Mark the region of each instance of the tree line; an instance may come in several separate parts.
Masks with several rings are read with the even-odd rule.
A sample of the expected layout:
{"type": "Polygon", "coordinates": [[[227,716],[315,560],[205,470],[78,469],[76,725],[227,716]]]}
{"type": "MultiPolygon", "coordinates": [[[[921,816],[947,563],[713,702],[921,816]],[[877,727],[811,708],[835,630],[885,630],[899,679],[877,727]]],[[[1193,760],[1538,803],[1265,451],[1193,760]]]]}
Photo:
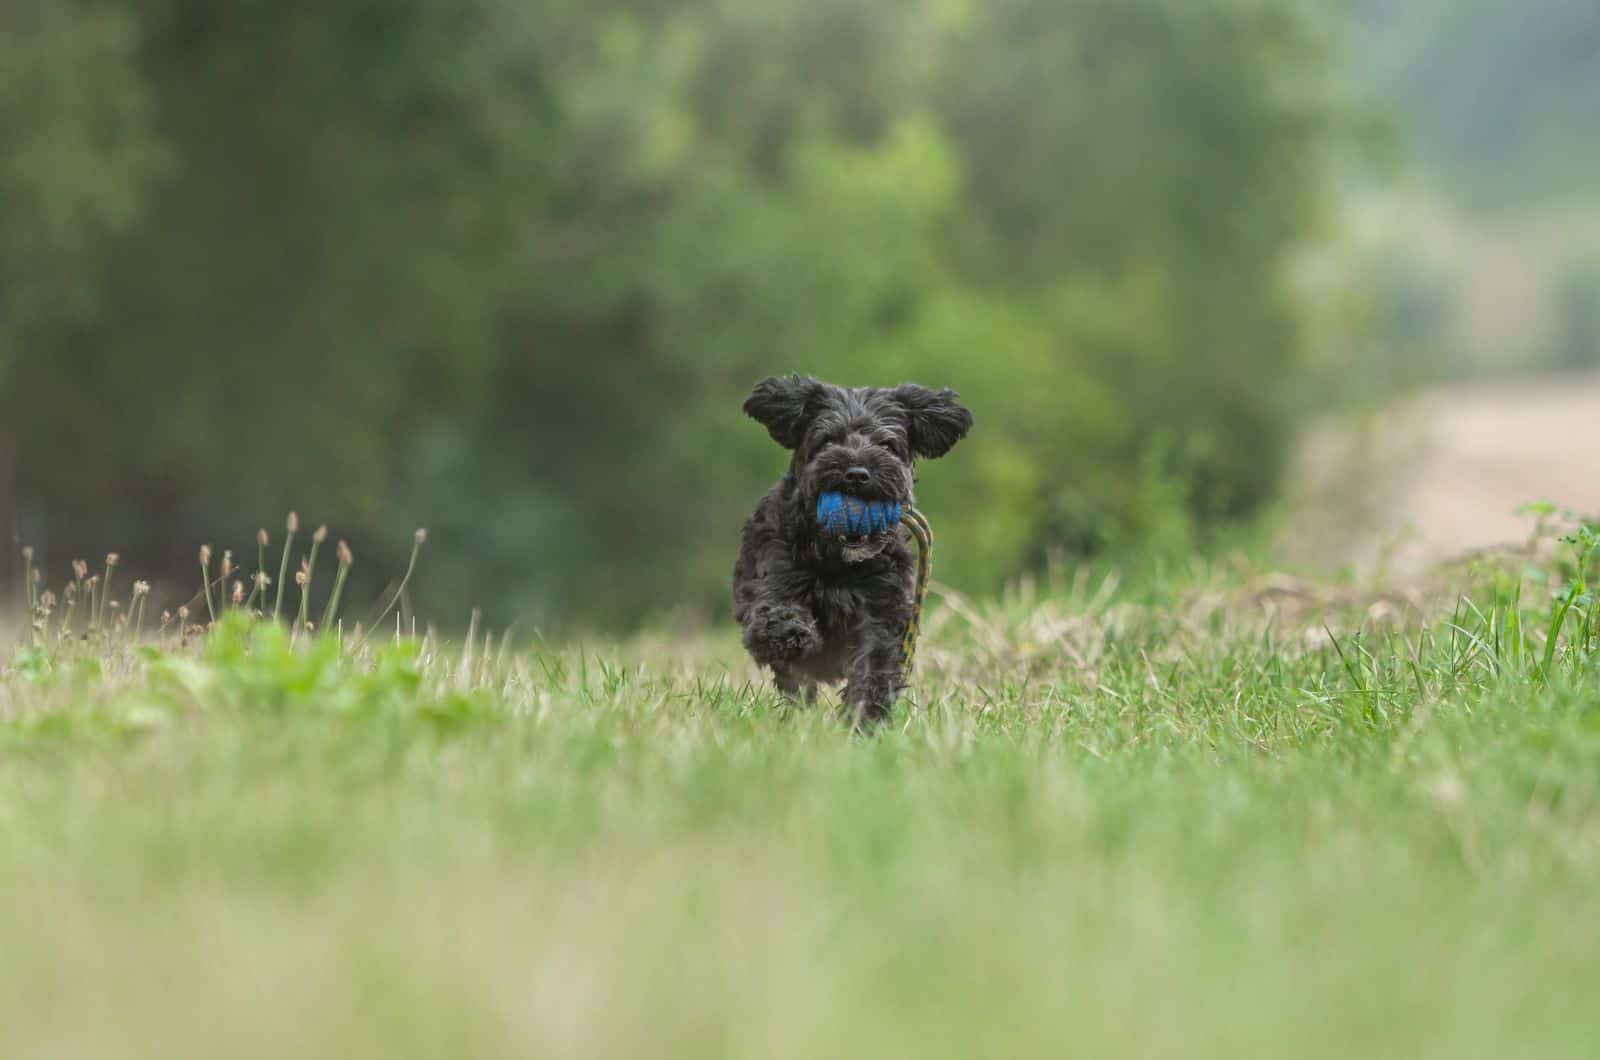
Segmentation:
{"type": "Polygon", "coordinates": [[[1336,29],[1296,0],[307,0],[13,0],[0,15],[0,413],[14,452],[9,521],[59,563],[113,547],[156,572],[187,570],[199,541],[245,542],[291,507],[351,538],[374,585],[403,564],[413,525],[433,528],[418,595],[446,621],[480,605],[493,617],[624,624],[677,607],[719,604],[740,520],[785,459],[737,410],[748,385],[765,374],[803,370],[847,384],[917,381],[960,389],[979,425],[958,458],[928,470],[921,494],[940,531],[948,579],[988,587],[1057,551],[1084,552],[1191,534],[1250,514],[1273,495],[1295,417],[1307,404],[1308,315],[1291,267],[1327,223],[1331,171],[1348,126],[1331,61],[1336,29]]]}

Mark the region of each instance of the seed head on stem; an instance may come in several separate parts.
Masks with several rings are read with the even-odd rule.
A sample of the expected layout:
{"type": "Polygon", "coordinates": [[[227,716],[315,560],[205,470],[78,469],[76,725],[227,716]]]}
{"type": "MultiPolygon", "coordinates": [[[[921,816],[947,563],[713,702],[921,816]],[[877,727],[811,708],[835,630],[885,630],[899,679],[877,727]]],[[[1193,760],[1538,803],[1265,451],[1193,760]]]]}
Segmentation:
{"type": "Polygon", "coordinates": [[[259,528],[256,539],[258,548],[257,573],[251,580],[251,589],[249,597],[246,603],[247,607],[253,605],[259,593],[264,603],[265,597],[265,585],[261,580],[265,567],[265,550],[269,542],[268,532],[264,528],[259,528]]]}
{"type": "Polygon", "coordinates": [[[93,616],[93,624],[97,626],[103,623],[109,593],[112,574],[120,559],[119,553],[111,552],[105,556],[105,575],[102,583],[103,587],[98,605],[93,616]]]}
{"type": "Polygon", "coordinates": [[[353,553],[344,539],[337,542],[336,555],[339,564],[334,586],[325,609],[320,628],[325,630],[333,628],[333,623],[336,619],[343,589],[350,569],[353,564],[353,553]]]}
{"type": "Polygon", "coordinates": [[[199,551],[199,557],[202,574],[203,593],[210,621],[214,622],[216,615],[211,593],[211,581],[209,575],[209,566],[212,554],[212,549],[210,545],[202,545],[199,551]]]}
{"type": "Polygon", "coordinates": [[[128,617],[128,624],[132,625],[135,637],[142,635],[142,628],[148,605],[148,598],[150,591],[150,586],[148,582],[141,580],[136,580],[131,587],[128,617]]]}
{"type": "Polygon", "coordinates": [[[275,621],[279,618],[289,571],[289,560],[294,538],[298,530],[299,520],[296,512],[290,511],[286,521],[286,536],[280,562],[280,569],[277,582],[278,590],[276,594],[272,613],[275,621]]]}
{"type": "Polygon", "coordinates": [[[418,527],[413,536],[414,543],[407,569],[399,585],[385,608],[371,628],[376,629],[381,627],[387,617],[399,602],[415,569],[416,564],[421,548],[427,539],[427,529],[418,527]]]}
{"type": "Polygon", "coordinates": [[[303,560],[301,568],[304,580],[297,580],[301,588],[301,595],[296,628],[305,629],[308,625],[308,613],[310,588],[314,575],[315,566],[320,549],[327,537],[327,526],[321,524],[312,534],[312,545],[308,558],[303,560]]]}

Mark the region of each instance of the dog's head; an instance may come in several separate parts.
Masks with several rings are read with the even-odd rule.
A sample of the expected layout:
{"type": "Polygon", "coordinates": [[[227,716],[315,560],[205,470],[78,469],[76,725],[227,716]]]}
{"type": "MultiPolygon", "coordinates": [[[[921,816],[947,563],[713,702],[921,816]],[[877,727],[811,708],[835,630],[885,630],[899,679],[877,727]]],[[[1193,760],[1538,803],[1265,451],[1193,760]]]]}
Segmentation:
{"type": "MultiPolygon", "coordinates": [[[[842,389],[804,376],[770,377],[757,385],[744,405],[744,412],[765,426],[775,441],[794,452],[792,469],[806,510],[811,510],[823,493],[840,493],[865,500],[911,504],[913,497],[915,459],[941,457],[968,433],[974,419],[951,389],[936,391],[912,384],[889,388],[842,389]]],[[[847,560],[859,561],[874,557],[890,544],[892,529],[835,540],[847,560]]]]}

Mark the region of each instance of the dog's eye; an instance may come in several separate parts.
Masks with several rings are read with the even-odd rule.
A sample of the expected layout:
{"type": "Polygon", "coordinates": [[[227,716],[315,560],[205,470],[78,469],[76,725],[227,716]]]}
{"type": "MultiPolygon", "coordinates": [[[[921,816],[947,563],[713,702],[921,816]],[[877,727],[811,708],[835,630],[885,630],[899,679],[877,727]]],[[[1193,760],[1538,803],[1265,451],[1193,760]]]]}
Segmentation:
{"type": "Polygon", "coordinates": [[[839,437],[837,432],[824,429],[816,431],[807,439],[806,448],[809,454],[815,454],[833,444],[837,444],[839,437]]]}

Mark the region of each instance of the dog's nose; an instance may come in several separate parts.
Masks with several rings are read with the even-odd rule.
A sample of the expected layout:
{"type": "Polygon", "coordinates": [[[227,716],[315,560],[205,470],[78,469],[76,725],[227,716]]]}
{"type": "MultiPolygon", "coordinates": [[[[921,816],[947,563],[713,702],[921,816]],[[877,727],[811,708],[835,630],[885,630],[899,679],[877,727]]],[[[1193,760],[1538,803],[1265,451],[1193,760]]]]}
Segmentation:
{"type": "Polygon", "coordinates": [[[846,484],[852,487],[860,487],[868,485],[872,479],[870,471],[862,467],[851,467],[845,471],[843,477],[846,484]]]}

